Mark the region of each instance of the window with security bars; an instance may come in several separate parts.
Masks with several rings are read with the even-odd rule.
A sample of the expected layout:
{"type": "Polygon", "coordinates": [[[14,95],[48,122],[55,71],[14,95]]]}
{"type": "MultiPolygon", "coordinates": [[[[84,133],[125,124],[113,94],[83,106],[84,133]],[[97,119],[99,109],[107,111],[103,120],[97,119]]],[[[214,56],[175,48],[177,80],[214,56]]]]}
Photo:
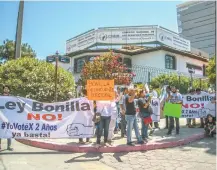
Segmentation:
{"type": "Polygon", "coordinates": [[[165,57],[165,67],[166,69],[170,69],[175,70],[176,69],[175,56],[167,55],[165,57]]]}
{"type": "Polygon", "coordinates": [[[96,56],[94,55],[95,56],[91,55],[87,55],[89,56],[85,56],[78,58],[74,59],[74,70],[76,73],[80,73],[82,70],[85,63],[86,62],[92,62],[96,56]]]}

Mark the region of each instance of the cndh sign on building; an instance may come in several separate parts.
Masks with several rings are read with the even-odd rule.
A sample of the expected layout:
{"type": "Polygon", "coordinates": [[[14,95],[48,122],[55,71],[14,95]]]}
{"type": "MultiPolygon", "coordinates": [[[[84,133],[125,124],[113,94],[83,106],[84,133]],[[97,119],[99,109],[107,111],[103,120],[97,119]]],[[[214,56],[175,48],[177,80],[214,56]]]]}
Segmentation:
{"type": "Polygon", "coordinates": [[[113,45],[140,44],[159,44],[164,45],[178,49],[184,51],[191,51],[191,48],[190,41],[182,38],[176,33],[162,27],[153,25],[154,26],[143,26],[121,27],[107,27],[103,28],[93,29],[77,36],[71,39],[67,40],[66,45],[66,54],[72,53],[75,52],[89,48],[95,46],[113,45]]]}

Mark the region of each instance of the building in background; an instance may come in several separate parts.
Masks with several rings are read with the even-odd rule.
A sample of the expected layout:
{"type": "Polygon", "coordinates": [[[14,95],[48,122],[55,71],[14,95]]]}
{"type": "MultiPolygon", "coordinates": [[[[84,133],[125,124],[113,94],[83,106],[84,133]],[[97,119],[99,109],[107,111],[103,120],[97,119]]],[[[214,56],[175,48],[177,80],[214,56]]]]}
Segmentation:
{"type": "Polygon", "coordinates": [[[70,57],[71,68],[73,68],[72,72],[77,82],[80,78],[80,74],[85,62],[91,62],[95,57],[111,50],[116,54],[119,54],[122,58],[122,62],[135,73],[134,82],[140,82],[147,83],[151,81],[151,79],[161,74],[166,74],[177,73],[181,75],[190,76],[189,70],[194,70],[194,77],[203,78],[205,75],[205,70],[209,57],[208,53],[192,48],[189,40],[183,38],[174,32],[159,26],[154,25],[152,26],[115,27],[97,28],[86,32],[66,41],[66,55],[70,57]]]}
{"type": "Polygon", "coordinates": [[[189,1],[191,2],[186,2],[179,5],[177,5],[177,16],[178,30],[180,35],[184,38],[190,40],[191,44],[191,47],[204,51],[208,53],[210,57],[213,57],[216,53],[215,49],[216,47],[216,37],[215,33],[216,25],[216,6],[215,1],[189,1]]]}

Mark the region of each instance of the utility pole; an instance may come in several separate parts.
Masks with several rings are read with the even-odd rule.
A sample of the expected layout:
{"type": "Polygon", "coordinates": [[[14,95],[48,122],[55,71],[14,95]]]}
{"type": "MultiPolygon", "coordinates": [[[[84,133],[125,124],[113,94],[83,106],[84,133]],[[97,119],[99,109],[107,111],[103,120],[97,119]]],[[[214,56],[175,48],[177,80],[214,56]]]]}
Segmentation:
{"type": "Polygon", "coordinates": [[[57,82],[58,78],[58,59],[59,55],[58,50],[55,55],[55,102],[57,102],[57,84],[58,80],[57,82]]]}
{"type": "Polygon", "coordinates": [[[16,34],[15,45],[15,59],[20,58],[21,56],[21,52],[22,36],[22,30],[23,18],[24,4],[24,0],[21,0],[19,3],[19,8],[17,22],[16,34]]]}

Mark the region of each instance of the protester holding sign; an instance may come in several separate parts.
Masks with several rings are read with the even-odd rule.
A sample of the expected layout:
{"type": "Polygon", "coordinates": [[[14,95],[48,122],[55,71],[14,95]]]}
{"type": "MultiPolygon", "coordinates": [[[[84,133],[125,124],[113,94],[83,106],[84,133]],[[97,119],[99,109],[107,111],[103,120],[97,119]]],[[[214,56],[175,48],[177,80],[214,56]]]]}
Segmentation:
{"type": "MultiPolygon", "coordinates": [[[[179,92],[178,94],[176,87],[172,87],[171,89],[172,93],[169,93],[169,95],[167,99],[166,98],[166,102],[168,102],[174,104],[182,104],[182,96],[179,92]]],[[[179,118],[176,117],[170,116],[169,119],[170,120],[169,125],[168,133],[166,134],[171,135],[172,131],[174,127],[174,118],[175,118],[176,124],[176,134],[179,134],[179,118]]]]}
{"type": "MultiPolygon", "coordinates": [[[[4,87],[3,85],[3,94],[1,95],[6,96],[10,96],[10,87],[5,85],[4,87]]],[[[12,148],[11,147],[11,140],[9,137],[7,140],[7,150],[13,151],[12,150],[14,149],[12,148]]],[[[1,138],[0,140],[0,151],[1,149],[1,138]]]]}
{"type": "Polygon", "coordinates": [[[100,145],[102,133],[104,129],[104,143],[107,143],[108,142],[109,126],[111,120],[112,110],[112,106],[110,101],[97,101],[96,104],[97,105],[97,109],[96,113],[100,114],[100,118],[99,133],[97,135],[97,145],[100,145]]]}
{"type": "Polygon", "coordinates": [[[126,105],[126,112],[125,116],[127,123],[127,145],[133,146],[133,144],[131,140],[132,136],[132,130],[134,127],[134,129],[138,143],[138,144],[142,144],[145,142],[143,142],[139,132],[139,130],[136,118],[136,109],[134,104],[135,94],[135,90],[132,88],[130,88],[129,91],[129,95],[127,95],[125,99],[126,105]]]}

